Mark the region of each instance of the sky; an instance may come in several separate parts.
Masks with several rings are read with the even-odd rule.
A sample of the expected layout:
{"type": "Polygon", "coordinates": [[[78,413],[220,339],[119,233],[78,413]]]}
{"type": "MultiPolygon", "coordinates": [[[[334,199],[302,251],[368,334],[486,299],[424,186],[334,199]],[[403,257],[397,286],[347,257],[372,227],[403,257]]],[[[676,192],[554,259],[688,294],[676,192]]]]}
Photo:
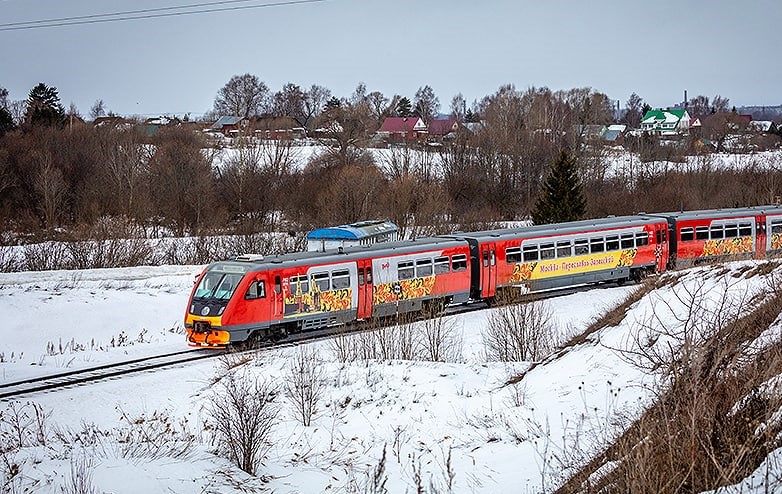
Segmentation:
{"type": "MultiPolygon", "coordinates": [[[[84,116],[97,99],[103,100],[107,109],[122,115],[201,114],[211,109],[217,92],[235,74],[254,73],[275,92],[290,81],[306,88],[315,83],[327,87],[337,96],[349,96],[361,81],[369,90],[412,97],[420,86],[431,85],[446,112],[453,96],[461,92],[469,103],[494,92],[504,83],[521,89],[546,86],[553,90],[590,86],[624,105],[633,91],[654,107],[667,107],[698,94],[728,97],[732,105],[782,105],[778,89],[782,71],[775,48],[779,45],[778,23],[782,16],[782,3],[777,0],[728,1],[711,0],[636,2],[609,0],[593,2],[554,0],[417,0],[326,0],[208,13],[21,30],[15,23],[207,3],[211,0],[0,0],[0,86],[8,89],[11,99],[24,99],[39,81],[56,87],[66,109],[73,102],[84,116]]],[[[211,9],[269,4],[275,0],[237,0],[207,7],[211,9]]]]}

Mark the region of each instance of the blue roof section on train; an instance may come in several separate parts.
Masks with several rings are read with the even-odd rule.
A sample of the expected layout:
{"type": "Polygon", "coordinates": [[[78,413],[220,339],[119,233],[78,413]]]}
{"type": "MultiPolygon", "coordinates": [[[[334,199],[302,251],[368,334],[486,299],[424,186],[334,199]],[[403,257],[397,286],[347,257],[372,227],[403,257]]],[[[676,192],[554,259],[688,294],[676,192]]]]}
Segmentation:
{"type": "Polygon", "coordinates": [[[317,229],[312,231],[307,234],[307,240],[359,240],[381,234],[395,232],[398,230],[397,226],[393,223],[389,221],[367,221],[351,224],[317,229]]]}

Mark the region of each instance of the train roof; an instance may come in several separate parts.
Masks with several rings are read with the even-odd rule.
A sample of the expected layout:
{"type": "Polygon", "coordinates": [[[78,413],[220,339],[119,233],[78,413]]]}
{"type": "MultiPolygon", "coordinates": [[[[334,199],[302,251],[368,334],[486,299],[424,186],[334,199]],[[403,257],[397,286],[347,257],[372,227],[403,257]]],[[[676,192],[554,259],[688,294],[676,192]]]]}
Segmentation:
{"type": "Polygon", "coordinates": [[[465,245],[462,241],[453,238],[439,237],[423,237],[410,240],[380,243],[367,246],[358,246],[322,251],[308,251],[269,256],[250,254],[243,255],[231,260],[218,261],[209,265],[208,270],[222,270],[234,272],[244,272],[265,270],[270,268],[289,267],[316,264],[334,263],[382,256],[397,255],[431,249],[442,249],[465,245]]]}
{"type": "Polygon", "coordinates": [[[488,240],[505,237],[537,237],[549,235],[564,235],[587,231],[631,227],[659,223],[662,219],[649,216],[621,216],[582,220],[557,224],[550,224],[513,228],[488,230],[476,232],[462,233],[455,233],[450,237],[459,239],[466,238],[480,240],[488,240]]]}
{"type": "Polygon", "coordinates": [[[646,216],[661,217],[679,220],[686,220],[715,217],[722,218],[727,218],[753,216],[760,214],[782,214],[782,206],[776,205],[766,205],[762,206],[758,206],[739,208],[729,208],[713,209],[690,211],[679,211],[649,214],[646,216]]]}
{"type": "Polygon", "coordinates": [[[332,227],[321,228],[313,230],[307,234],[307,240],[357,240],[389,233],[397,232],[398,228],[393,222],[379,220],[377,221],[366,221],[332,227]]]}

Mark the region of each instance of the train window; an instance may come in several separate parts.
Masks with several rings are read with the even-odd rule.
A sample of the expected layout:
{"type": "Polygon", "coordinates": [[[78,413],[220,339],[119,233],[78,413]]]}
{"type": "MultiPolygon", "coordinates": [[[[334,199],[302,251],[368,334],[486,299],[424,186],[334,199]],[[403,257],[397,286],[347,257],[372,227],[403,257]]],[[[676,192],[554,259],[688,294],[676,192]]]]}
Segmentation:
{"type": "Polygon", "coordinates": [[[365,284],[364,277],[364,268],[359,268],[358,271],[358,282],[359,286],[363,286],[365,284]]]}
{"type": "Polygon", "coordinates": [[[450,269],[450,264],[449,259],[446,255],[442,257],[438,257],[434,259],[434,272],[437,276],[437,274],[444,274],[449,273],[450,269]]]}
{"type": "Polygon", "coordinates": [[[416,261],[416,277],[427,277],[432,275],[433,271],[432,259],[420,259],[416,261]]]}
{"type": "Polygon", "coordinates": [[[414,265],[413,261],[403,261],[398,263],[398,280],[405,280],[414,278],[414,265]]]}
{"type": "Polygon", "coordinates": [[[556,244],[556,254],[558,258],[568,257],[572,255],[571,243],[568,239],[568,241],[558,241],[556,244]]]}
{"type": "Polygon", "coordinates": [[[520,247],[511,247],[506,249],[505,253],[506,257],[506,263],[517,263],[521,261],[521,251],[520,247]]]}
{"type": "Polygon", "coordinates": [[[606,250],[608,251],[612,251],[619,250],[619,245],[620,245],[618,236],[609,236],[607,237],[606,238],[606,250]]]}
{"type": "Polygon", "coordinates": [[[538,245],[525,245],[523,248],[523,258],[524,262],[536,261],[539,259],[538,254],[538,245]]]}
{"type": "Polygon", "coordinates": [[[372,270],[369,266],[366,270],[366,284],[370,285],[373,282],[372,277],[372,270]]]}
{"type": "Polygon", "coordinates": [[[733,238],[738,237],[738,226],[737,224],[733,224],[731,225],[725,225],[725,238],[733,238]]]}
{"type": "Polygon", "coordinates": [[[590,253],[597,253],[604,252],[605,246],[603,237],[597,238],[590,238],[590,253]]]}
{"type": "Polygon", "coordinates": [[[490,255],[490,262],[492,266],[496,265],[496,254],[494,249],[492,249],[490,255]]]}
{"type": "Polygon", "coordinates": [[[291,276],[289,280],[289,287],[290,293],[295,295],[298,294],[309,293],[309,281],[306,275],[302,275],[300,276],[291,276]]]}
{"type": "Polygon", "coordinates": [[[634,248],[634,234],[630,233],[628,234],[622,234],[621,237],[621,249],[630,249],[634,248]]]}
{"type": "Polygon", "coordinates": [[[332,273],[332,288],[336,290],[348,288],[350,284],[349,270],[343,270],[341,271],[336,271],[332,273]]]}
{"type": "Polygon", "coordinates": [[[655,233],[655,239],[657,244],[661,244],[662,242],[662,231],[658,230],[655,233]]]}
{"type": "Polygon", "coordinates": [[[574,243],[574,255],[585,255],[589,253],[588,239],[577,239],[574,243]]]}
{"type": "Polygon", "coordinates": [[[700,226],[696,227],[696,240],[708,240],[709,236],[709,231],[708,227],[704,226],[700,226]]]}
{"type": "Polygon", "coordinates": [[[312,275],[312,280],[313,286],[317,288],[317,290],[322,292],[331,290],[330,289],[329,273],[317,273],[312,275]]]}
{"type": "Polygon", "coordinates": [[[244,299],[248,300],[259,299],[265,297],[265,282],[261,280],[252,282],[246,291],[244,299]]]}
{"type": "Polygon", "coordinates": [[[467,257],[463,253],[459,255],[454,255],[452,258],[452,265],[453,271],[462,271],[467,269],[467,257]]]}
{"type": "Polygon", "coordinates": [[[222,276],[222,273],[211,271],[213,272],[207,272],[201,280],[196,290],[194,297],[197,298],[203,298],[210,297],[213,291],[218,284],[222,276]]]}
{"type": "Polygon", "coordinates": [[[648,245],[648,234],[645,232],[638,232],[636,235],[636,247],[639,247],[648,245]]]}
{"type": "Polygon", "coordinates": [[[720,239],[724,238],[724,226],[722,225],[712,225],[710,228],[710,239],[720,239]]]}
{"type": "Polygon", "coordinates": [[[483,265],[484,267],[488,267],[489,265],[489,255],[488,251],[484,251],[483,254],[483,265]]]}
{"type": "Polygon", "coordinates": [[[680,241],[684,242],[688,242],[693,240],[694,238],[694,230],[691,226],[686,228],[682,228],[680,231],[680,241]]]}
{"type": "Polygon", "coordinates": [[[554,243],[549,243],[545,244],[540,244],[540,259],[542,260],[553,259],[555,256],[555,252],[554,243]]]}
{"type": "MultiPolygon", "coordinates": [[[[739,236],[745,237],[752,236],[752,223],[743,223],[739,225],[739,236]]],[[[777,233],[782,233],[782,222],[772,222],[772,234],[775,223],[778,229],[777,233]]]]}
{"type": "Polygon", "coordinates": [[[280,294],[281,292],[281,280],[280,276],[275,276],[274,281],[274,290],[275,294],[280,294]]]}

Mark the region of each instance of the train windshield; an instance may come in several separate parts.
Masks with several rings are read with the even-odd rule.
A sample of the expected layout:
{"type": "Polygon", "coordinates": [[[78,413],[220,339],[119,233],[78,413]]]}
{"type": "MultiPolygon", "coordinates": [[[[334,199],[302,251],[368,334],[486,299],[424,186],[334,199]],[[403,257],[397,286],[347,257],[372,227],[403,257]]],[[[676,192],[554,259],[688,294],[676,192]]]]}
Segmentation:
{"type": "Polygon", "coordinates": [[[202,279],[197,288],[194,297],[197,298],[212,298],[220,300],[226,300],[230,298],[243,277],[242,273],[225,273],[212,271],[207,273],[202,279]]]}

